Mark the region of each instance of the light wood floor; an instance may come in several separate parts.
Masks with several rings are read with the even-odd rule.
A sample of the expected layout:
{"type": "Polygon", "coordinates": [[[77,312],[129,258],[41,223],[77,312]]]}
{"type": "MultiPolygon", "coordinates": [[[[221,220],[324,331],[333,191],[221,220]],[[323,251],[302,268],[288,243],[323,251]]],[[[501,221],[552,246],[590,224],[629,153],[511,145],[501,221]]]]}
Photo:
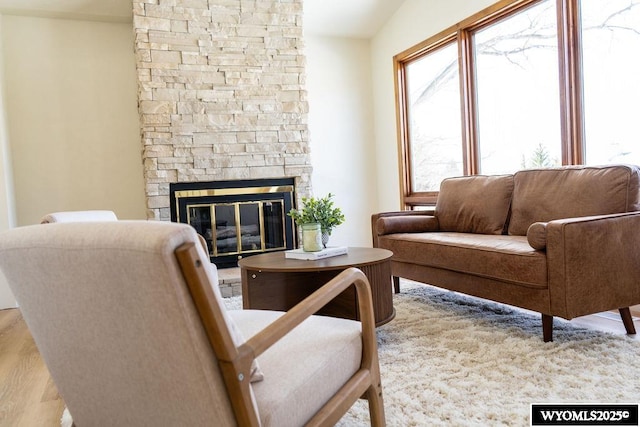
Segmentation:
{"type": "Polygon", "coordinates": [[[47,369],[42,360],[29,331],[18,309],[0,310],[0,426],[22,427],[59,426],[64,403],[60,397],[47,369]]]}
{"type": "MultiPolygon", "coordinates": [[[[57,391],[55,386],[18,309],[0,310],[0,427],[52,427],[60,425],[60,420],[64,407],[64,403],[57,391]]],[[[572,322],[588,328],[624,335],[624,329],[618,313],[607,312],[572,320],[572,322]]],[[[640,305],[632,308],[637,331],[640,332],[640,305]]],[[[633,339],[640,340],[640,335],[636,335],[633,339]]]]}

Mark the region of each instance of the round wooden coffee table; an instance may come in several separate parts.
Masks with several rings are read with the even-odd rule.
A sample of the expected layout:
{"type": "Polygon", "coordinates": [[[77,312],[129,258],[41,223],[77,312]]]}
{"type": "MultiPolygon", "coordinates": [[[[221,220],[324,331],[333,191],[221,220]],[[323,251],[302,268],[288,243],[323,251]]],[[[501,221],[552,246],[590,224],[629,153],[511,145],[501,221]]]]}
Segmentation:
{"type": "MultiPolygon", "coordinates": [[[[356,267],[362,270],[369,280],[371,287],[376,326],[382,325],[392,320],[395,316],[390,265],[391,251],[377,248],[369,248],[349,247],[347,254],[314,261],[285,258],[284,252],[273,252],[243,258],[238,263],[241,270],[243,306],[246,309],[261,309],[287,311],[348,267],[356,267]]],[[[318,314],[359,320],[355,289],[352,285],[321,310],[318,314]]]]}

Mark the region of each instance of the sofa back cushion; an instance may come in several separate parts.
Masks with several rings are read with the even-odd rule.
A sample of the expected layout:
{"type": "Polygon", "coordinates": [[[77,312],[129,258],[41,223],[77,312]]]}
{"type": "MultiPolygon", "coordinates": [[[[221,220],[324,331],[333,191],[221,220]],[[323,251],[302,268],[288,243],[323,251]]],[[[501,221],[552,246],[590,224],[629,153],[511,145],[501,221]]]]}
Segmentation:
{"type": "Polygon", "coordinates": [[[513,188],[513,175],[504,175],[488,176],[477,175],[449,178],[442,181],[434,215],[438,218],[440,231],[446,231],[461,232],[483,234],[502,234],[508,217],[513,188]]]}
{"type": "Polygon", "coordinates": [[[640,210],[640,171],[637,166],[617,165],[609,166],[569,166],[558,168],[527,170],[517,172],[514,176],[514,189],[508,235],[526,235],[528,227],[535,222],[547,222],[557,219],[618,213],[640,210]]]}

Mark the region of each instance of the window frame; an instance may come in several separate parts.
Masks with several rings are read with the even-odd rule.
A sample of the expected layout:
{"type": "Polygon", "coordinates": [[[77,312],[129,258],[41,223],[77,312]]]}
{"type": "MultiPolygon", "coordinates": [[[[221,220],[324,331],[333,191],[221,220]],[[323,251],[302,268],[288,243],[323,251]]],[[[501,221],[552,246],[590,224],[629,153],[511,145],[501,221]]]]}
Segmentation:
{"type": "MultiPolygon", "coordinates": [[[[502,0],[400,53],[393,57],[400,184],[401,205],[403,209],[414,209],[421,206],[434,206],[437,200],[438,191],[417,192],[412,189],[411,151],[409,133],[406,75],[406,68],[408,64],[452,42],[457,43],[459,60],[462,136],[462,159],[464,175],[475,175],[479,173],[479,161],[478,122],[473,44],[473,34],[477,31],[524,10],[543,1],[541,0],[502,0]]],[[[579,0],[555,0],[558,32],[559,78],[560,130],[562,165],[575,165],[582,164],[584,160],[584,110],[582,88],[581,40],[579,0]]]]}

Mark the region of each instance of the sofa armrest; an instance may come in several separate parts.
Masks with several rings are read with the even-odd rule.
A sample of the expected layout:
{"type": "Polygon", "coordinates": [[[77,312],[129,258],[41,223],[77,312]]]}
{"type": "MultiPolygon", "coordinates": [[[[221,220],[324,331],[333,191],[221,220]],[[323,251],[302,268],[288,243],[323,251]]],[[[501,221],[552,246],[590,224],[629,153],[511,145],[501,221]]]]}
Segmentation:
{"type": "MultiPolygon", "coordinates": [[[[378,233],[378,220],[384,218],[396,218],[390,221],[392,222],[399,221],[397,218],[418,218],[418,222],[420,222],[420,218],[433,217],[435,211],[435,207],[429,209],[421,210],[394,211],[372,214],[371,219],[371,226],[373,247],[378,247],[378,236],[382,235],[378,233]]],[[[381,233],[386,234],[388,233],[381,233]]]]}
{"type": "Polygon", "coordinates": [[[569,319],[579,316],[640,304],[640,211],[626,213],[566,219],[550,221],[546,227],[547,244],[546,249],[548,268],[551,314],[569,319]]]}
{"type": "Polygon", "coordinates": [[[417,216],[394,216],[378,218],[376,226],[378,236],[382,235],[398,233],[413,233],[420,232],[439,231],[438,220],[435,216],[417,216]]]}

